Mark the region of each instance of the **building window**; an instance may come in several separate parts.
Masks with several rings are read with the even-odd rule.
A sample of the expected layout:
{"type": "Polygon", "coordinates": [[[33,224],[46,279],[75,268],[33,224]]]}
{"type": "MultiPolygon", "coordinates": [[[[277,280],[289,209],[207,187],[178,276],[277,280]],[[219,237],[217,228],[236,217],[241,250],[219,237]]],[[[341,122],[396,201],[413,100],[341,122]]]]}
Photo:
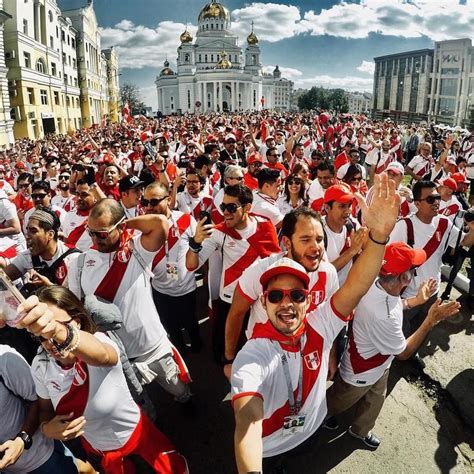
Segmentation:
{"type": "Polygon", "coordinates": [[[67,44],[70,45],[70,37],[68,34],[67,39],[67,44]]]}
{"type": "Polygon", "coordinates": [[[23,34],[28,35],[28,21],[25,19],[23,19],[23,34]]]}
{"type": "Polygon", "coordinates": [[[48,13],[48,17],[50,22],[53,22],[53,14],[51,10],[49,10],[48,13]]]}
{"type": "Polygon", "coordinates": [[[53,49],[54,49],[54,40],[53,36],[51,36],[49,37],[50,43],[50,48],[53,49]]]}
{"type": "Polygon", "coordinates": [[[211,62],[214,62],[214,56],[215,55],[211,54],[211,62]]]}
{"type": "Polygon", "coordinates": [[[73,68],[76,69],[77,69],[77,62],[75,58],[73,58],[73,68]]]}
{"type": "Polygon", "coordinates": [[[27,68],[31,68],[31,57],[30,53],[26,52],[22,53],[24,54],[25,67],[27,68]]]}
{"type": "Polygon", "coordinates": [[[191,91],[189,90],[187,92],[188,110],[189,109],[191,108],[191,91]]]}
{"type": "Polygon", "coordinates": [[[447,98],[440,98],[439,103],[439,115],[450,116],[454,115],[456,103],[455,99],[447,98]]]}
{"type": "Polygon", "coordinates": [[[442,68],[441,70],[441,74],[450,75],[458,75],[459,73],[459,68],[442,68]]]}
{"type": "Polygon", "coordinates": [[[207,64],[208,60],[208,56],[209,55],[205,54],[205,61],[207,64]]]}
{"type": "Polygon", "coordinates": [[[44,105],[48,105],[47,90],[40,90],[40,96],[41,104],[44,105]]]}
{"type": "Polygon", "coordinates": [[[57,70],[56,65],[55,63],[51,63],[51,72],[52,76],[56,76],[57,74],[57,70]]]}
{"type": "Polygon", "coordinates": [[[65,31],[63,30],[61,30],[61,39],[64,43],[65,41],[65,31]]]}
{"type": "Polygon", "coordinates": [[[65,54],[63,51],[62,56],[63,63],[66,63],[66,52],[65,54]]]}
{"type": "Polygon", "coordinates": [[[60,105],[59,92],[55,91],[54,92],[54,101],[55,105],[60,105]]]}
{"type": "Polygon", "coordinates": [[[87,41],[85,44],[85,49],[87,53],[89,50],[87,41]]]}
{"type": "Polygon", "coordinates": [[[34,89],[32,88],[27,88],[28,100],[30,105],[34,105],[34,89]]]}
{"type": "Polygon", "coordinates": [[[75,40],[72,36],[71,41],[71,47],[74,48],[76,47],[75,40]]]}
{"type": "Polygon", "coordinates": [[[68,75],[66,74],[64,74],[64,82],[67,86],[68,82],[68,75]]]}
{"type": "Polygon", "coordinates": [[[46,73],[46,69],[45,64],[43,60],[44,59],[39,59],[36,64],[36,70],[41,73],[45,74],[46,73]]]}
{"type": "Polygon", "coordinates": [[[201,54],[199,54],[198,57],[198,62],[201,62],[202,58],[201,59],[201,54]]]}
{"type": "Polygon", "coordinates": [[[70,100],[69,96],[66,96],[66,106],[69,107],[70,105],[70,100]]]}
{"type": "Polygon", "coordinates": [[[441,79],[441,86],[440,95],[445,96],[456,96],[457,94],[457,89],[458,83],[457,79],[441,79]]]}

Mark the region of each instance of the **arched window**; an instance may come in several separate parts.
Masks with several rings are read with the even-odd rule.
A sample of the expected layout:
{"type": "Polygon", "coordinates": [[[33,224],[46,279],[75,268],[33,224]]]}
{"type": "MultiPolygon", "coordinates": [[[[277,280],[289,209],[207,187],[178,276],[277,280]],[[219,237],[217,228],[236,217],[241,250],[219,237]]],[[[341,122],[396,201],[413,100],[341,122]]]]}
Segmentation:
{"type": "Polygon", "coordinates": [[[184,62],[188,63],[190,60],[190,56],[187,52],[184,56],[184,62]]]}
{"type": "Polygon", "coordinates": [[[45,74],[46,72],[46,68],[44,60],[41,58],[37,60],[36,66],[36,70],[41,73],[45,74]]]}
{"type": "Polygon", "coordinates": [[[205,54],[205,61],[207,64],[208,60],[208,56],[209,55],[205,54]]]}
{"type": "Polygon", "coordinates": [[[51,10],[49,10],[48,13],[48,17],[50,22],[53,22],[53,14],[51,10]]]}

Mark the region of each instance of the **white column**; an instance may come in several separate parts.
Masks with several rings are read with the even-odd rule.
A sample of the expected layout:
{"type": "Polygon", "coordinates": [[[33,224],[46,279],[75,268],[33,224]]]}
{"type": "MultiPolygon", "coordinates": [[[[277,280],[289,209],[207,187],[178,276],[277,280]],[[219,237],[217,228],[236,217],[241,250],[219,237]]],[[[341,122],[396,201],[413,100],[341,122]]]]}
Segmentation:
{"type": "Polygon", "coordinates": [[[162,111],[161,108],[161,88],[158,88],[157,91],[158,108],[158,111],[162,111]]]}
{"type": "Polygon", "coordinates": [[[219,81],[219,100],[218,98],[219,106],[219,111],[222,112],[223,110],[223,105],[222,107],[223,99],[223,94],[222,81],[219,81]]]}
{"type": "Polygon", "coordinates": [[[231,107],[233,112],[237,111],[236,110],[236,102],[235,98],[236,92],[236,83],[237,82],[233,81],[231,83],[231,101],[232,105],[231,107]]]}
{"type": "Polygon", "coordinates": [[[212,105],[212,109],[213,111],[217,111],[217,84],[218,84],[215,80],[213,83],[213,87],[214,95],[213,93],[214,100],[212,105]]]}

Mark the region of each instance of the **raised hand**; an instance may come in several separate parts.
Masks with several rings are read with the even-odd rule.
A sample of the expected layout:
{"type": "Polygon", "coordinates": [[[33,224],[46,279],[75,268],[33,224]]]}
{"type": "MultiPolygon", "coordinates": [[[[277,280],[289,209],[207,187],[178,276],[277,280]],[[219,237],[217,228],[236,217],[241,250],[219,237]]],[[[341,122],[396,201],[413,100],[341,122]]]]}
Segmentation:
{"type": "Polygon", "coordinates": [[[442,304],[442,301],[439,297],[428,310],[427,318],[435,325],[440,322],[458,313],[461,306],[459,302],[455,301],[448,301],[442,304]]]}
{"type": "Polygon", "coordinates": [[[396,193],[395,183],[384,173],[374,176],[374,186],[373,199],[368,207],[363,196],[358,193],[354,193],[362,213],[362,218],[365,225],[369,230],[372,237],[379,241],[383,241],[387,239],[393,229],[398,217],[401,200],[400,196],[396,193]]]}
{"type": "Polygon", "coordinates": [[[434,278],[430,278],[430,279],[422,283],[419,288],[416,297],[416,303],[412,304],[414,306],[423,304],[433,295],[435,291],[437,286],[437,282],[434,278]]]}

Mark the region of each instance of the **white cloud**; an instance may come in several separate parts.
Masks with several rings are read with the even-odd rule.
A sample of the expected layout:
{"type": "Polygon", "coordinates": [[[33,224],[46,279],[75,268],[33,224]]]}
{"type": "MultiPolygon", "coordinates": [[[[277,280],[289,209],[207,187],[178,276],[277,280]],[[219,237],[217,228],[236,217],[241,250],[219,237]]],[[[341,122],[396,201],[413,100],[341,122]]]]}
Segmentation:
{"type": "Polygon", "coordinates": [[[342,88],[347,90],[360,91],[373,91],[373,80],[368,78],[364,78],[353,76],[336,77],[327,75],[318,75],[312,77],[299,79],[295,80],[295,88],[309,88],[316,86],[327,88],[342,88]]]}
{"type": "Polygon", "coordinates": [[[363,72],[368,74],[373,75],[375,70],[375,63],[372,61],[367,61],[363,60],[361,64],[356,68],[358,71],[363,72]]]}
{"type": "Polygon", "coordinates": [[[244,34],[241,32],[246,32],[250,33],[252,20],[254,23],[254,31],[260,40],[273,42],[292,37],[304,32],[305,28],[301,23],[302,17],[299,8],[295,6],[273,3],[268,3],[254,2],[240,9],[233,10],[231,14],[232,22],[232,30],[238,34],[244,34]]]}
{"type": "Polygon", "coordinates": [[[474,0],[468,0],[463,4],[454,1],[424,0],[392,0],[388,2],[384,0],[362,0],[358,3],[350,3],[346,1],[342,1],[328,9],[323,9],[318,15],[312,11],[305,12],[302,23],[305,30],[316,36],[326,35],[347,38],[366,38],[371,33],[409,38],[414,38],[426,36],[436,41],[474,36],[474,0]]]}
{"type": "MultiPolygon", "coordinates": [[[[102,28],[101,31],[103,48],[115,46],[118,54],[121,68],[132,68],[139,69],[146,66],[150,66],[154,67],[161,66],[167,57],[173,63],[177,53],[177,48],[180,44],[179,37],[186,27],[183,23],[177,23],[170,21],[163,21],[158,24],[156,28],[149,28],[142,25],[136,25],[132,22],[128,20],[123,20],[111,28],[102,28]]],[[[187,25],[188,31],[194,35],[197,29],[196,27],[187,25]]]]}
{"type": "MultiPolygon", "coordinates": [[[[297,69],[280,66],[279,67],[279,68],[282,74],[282,77],[292,80],[294,80],[302,76],[303,76],[303,72],[297,69]]],[[[270,74],[272,74],[276,66],[272,65],[267,65],[269,66],[263,66],[262,68],[263,72],[270,74]]]]}

